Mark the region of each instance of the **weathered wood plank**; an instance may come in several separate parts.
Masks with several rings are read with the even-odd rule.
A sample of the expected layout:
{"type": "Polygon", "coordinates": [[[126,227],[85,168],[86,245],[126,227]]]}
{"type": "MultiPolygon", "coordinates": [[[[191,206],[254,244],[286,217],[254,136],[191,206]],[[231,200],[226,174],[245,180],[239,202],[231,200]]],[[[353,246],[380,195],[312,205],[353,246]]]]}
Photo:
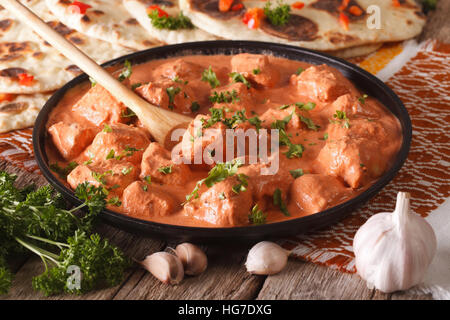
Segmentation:
{"type": "Polygon", "coordinates": [[[450,43],[450,18],[449,20],[450,12],[450,0],[438,0],[437,7],[434,11],[429,13],[426,24],[422,33],[420,36],[421,41],[429,39],[436,39],[441,41],[445,43],[450,43]]]}
{"type": "Polygon", "coordinates": [[[204,273],[196,277],[191,277],[187,276],[179,285],[175,286],[166,285],[161,283],[149,273],[143,271],[133,275],[117,294],[113,299],[172,299],[176,300],[187,299],[254,299],[258,293],[261,286],[264,281],[264,277],[257,277],[248,275],[243,265],[247,252],[246,248],[231,246],[208,246],[205,250],[208,257],[208,268],[204,273]]]}
{"type": "MultiPolygon", "coordinates": [[[[374,290],[368,289],[364,281],[356,275],[343,273],[333,269],[305,262],[298,260],[290,259],[285,269],[280,273],[267,278],[257,298],[258,299],[267,299],[271,300],[278,299],[292,299],[296,300],[303,299],[321,299],[325,300],[346,299],[371,299],[374,294],[374,290]]],[[[382,297],[387,300],[387,294],[382,297]]]]}

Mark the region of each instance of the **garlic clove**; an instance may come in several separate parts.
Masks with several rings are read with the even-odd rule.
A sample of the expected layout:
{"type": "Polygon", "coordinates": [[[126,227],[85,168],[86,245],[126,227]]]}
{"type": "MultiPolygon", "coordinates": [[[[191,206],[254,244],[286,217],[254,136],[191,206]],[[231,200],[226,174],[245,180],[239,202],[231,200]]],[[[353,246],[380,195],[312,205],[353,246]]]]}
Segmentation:
{"type": "Polygon", "coordinates": [[[190,243],[183,243],[178,245],[175,249],[175,253],[180,259],[184,267],[184,272],[189,275],[198,275],[205,271],[207,267],[208,263],[206,254],[198,247],[190,243]]]}
{"type": "Polygon", "coordinates": [[[272,242],[267,241],[263,241],[258,243],[252,247],[248,254],[247,259],[245,264],[248,272],[253,274],[264,275],[271,275],[275,274],[279,272],[286,266],[289,254],[289,252],[277,244],[272,242]]]}
{"type": "Polygon", "coordinates": [[[141,266],[147,270],[160,281],[167,284],[175,285],[181,282],[184,276],[184,272],[183,265],[181,261],[176,255],[165,252],[156,252],[151,255],[147,256],[143,261],[139,262],[141,266]]]}
{"type": "Polygon", "coordinates": [[[353,246],[357,272],[369,285],[387,293],[408,289],[421,282],[426,271],[436,251],[437,244],[435,235],[432,228],[425,219],[410,211],[410,194],[400,191],[397,196],[397,204],[394,212],[379,213],[369,218],[365,224],[361,226],[354,237],[353,246]]]}

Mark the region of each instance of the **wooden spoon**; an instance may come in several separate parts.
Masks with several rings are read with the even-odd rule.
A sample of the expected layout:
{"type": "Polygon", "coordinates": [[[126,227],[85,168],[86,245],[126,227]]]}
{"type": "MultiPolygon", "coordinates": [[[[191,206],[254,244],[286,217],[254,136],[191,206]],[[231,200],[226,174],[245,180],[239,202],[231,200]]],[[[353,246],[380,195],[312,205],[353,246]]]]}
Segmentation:
{"type": "Polygon", "coordinates": [[[75,46],[54,30],[30,10],[18,1],[14,0],[0,0],[0,4],[35,31],[39,35],[91,77],[108,91],[118,100],[131,109],[137,116],[141,122],[149,131],[156,141],[164,145],[169,141],[166,138],[173,128],[180,127],[193,120],[192,118],[157,107],[149,103],[137,95],[131,90],[125,86],[75,46]]]}

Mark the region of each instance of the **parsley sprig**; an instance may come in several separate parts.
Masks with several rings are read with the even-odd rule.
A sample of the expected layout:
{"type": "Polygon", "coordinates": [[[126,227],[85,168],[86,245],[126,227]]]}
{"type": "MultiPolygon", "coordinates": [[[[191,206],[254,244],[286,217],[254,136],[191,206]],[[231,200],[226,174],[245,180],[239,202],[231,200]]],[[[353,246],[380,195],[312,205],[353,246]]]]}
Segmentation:
{"type": "Polygon", "coordinates": [[[250,223],[254,225],[258,225],[265,224],[266,222],[267,214],[260,210],[258,204],[255,204],[252,209],[250,214],[249,215],[249,219],[250,223]]]}
{"type": "Polygon", "coordinates": [[[213,89],[219,86],[220,86],[220,82],[217,77],[216,73],[213,71],[211,66],[208,67],[210,68],[203,70],[201,81],[208,82],[213,89]]]}
{"type": "Polygon", "coordinates": [[[159,13],[156,9],[151,11],[148,15],[151,20],[152,25],[156,28],[159,29],[177,30],[182,29],[193,29],[194,27],[190,19],[181,12],[175,17],[169,16],[159,16],[159,13]]]}
{"type": "Polygon", "coordinates": [[[278,6],[273,7],[272,9],[272,5],[271,1],[268,1],[265,6],[264,9],[264,13],[267,18],[272,25],[277,26],[281,26],[285,25],[289,22],[290,16],[290,11],[291,9],[289,5],[285,4],[282,3],[282,1],[278,1],[278,6]]]}

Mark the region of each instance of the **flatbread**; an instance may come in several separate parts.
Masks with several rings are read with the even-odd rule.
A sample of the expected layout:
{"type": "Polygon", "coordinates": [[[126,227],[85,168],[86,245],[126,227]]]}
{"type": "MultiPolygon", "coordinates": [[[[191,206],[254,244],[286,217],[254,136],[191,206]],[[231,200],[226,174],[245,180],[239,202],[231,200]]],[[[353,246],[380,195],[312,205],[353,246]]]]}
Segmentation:
{"type": "Polygon", "coordinates": [[[188,29],[171,30],[165,29],[159,29],[154,27],[151,20],[148,16],[146,9],[151,5],[157,5],[171,16],[177,16],[180,12],[177,0],[123,0],[124,6],[135,19],[140,23],[142,27],[148,31],[151,36],[167,44],[173,44],[185,42],[213,40],[218,38],[198,28],[188,29]]]}
{"type": "Polygon", "coordinates": [[[341,58],[345,59],[357,57],[364,56],[368,55],[376,51],[383,46],[383,43],[375,43],[371,44],[368,44],[359,46],[351,47],[333,51],[325,51],[323,52],[340,58],[341,58]]]}
{"type": "Polygon", "coordinates": [[[37,115],[50,96],[50,94],[46,93],[45,94],[37,93],[38,94],[24,95],[17,95],[14,100],[0,102],[0,133],[8,132],[12,130],[26,128],[34,125],[37,115]]]}
{"type": "MultiPolygon", "coordinates": [[[[4,9],[0,11],[0,92],[22,94],[53,91],[59,88],[81,72],[76,66],[41,38],[28,27],[14,17],[4,9]],[[27,85],[20,84],[19,77],[22,72],[34,77],[33,81],[27,85]]],[[[112,44],[108,42],[90,38],[65,26],[54,18],[47,9],[44,1],[34,0],[23,1],[27,6],[67,39],[73,43],[89,56],[98,62],[102,63],[117,57],[130,53],[131,49],[112,44]]]]}
{"type": "Polygon", "coordinates": [[[130,15],[123,5],[122,0],[83,0],[82,2],[91,6],[84,14],[73,12],[72,0],[45,0],[48,8],[61,22],[74,29],[88,36],[110,42],[111,43],[124,46],[138,50],[141,50],[156,46],[155,40],[145,29],[141,27],[137,20],[130,15]]]}
{"type": "MultiPolygon", "coordinates": [[[[258,29],[250,29],[242,21],[242,17],[248,8],[262,8],[266,5],[267,1],[250,0],[246,1],[234,0],[235,4],[242,3],[244,7],[238,11],[219,12],[218,7],[218,0],[179,0],[181,10],[190,18],[195,25],[217,36],[233,40],[251,40],[275,42],[301,46],[306,48],[325,51],[333,50],[373,43],[404,40],[419,35],[425,23],[425,17],[413,0],[399,0],[401,7],[395,7],[391,0],[351,0],[344,12],[350,20],[348,32],[346,31],[339,21],[340,13],[338,9],[343,0],[301,0],[306,5],[301,9],[295,9],[291,7],[291,15],[288,23],[280,27],[274,26],[264,17],[258,29]],[[371,4],[380,7],[381,29],[369,29],[367,25],[367,19],[373,15],[366,14],[366,10],[371,4]],[[357,6],[364,11],[360,16],[353,15],[347,11],[353,6],[357,6]]],[[[282,2],[291,6],[298,0],[286,0],[282,2]]],[[[277,1],[272,1],[272,8],[277,5],[277,1]]]]}

